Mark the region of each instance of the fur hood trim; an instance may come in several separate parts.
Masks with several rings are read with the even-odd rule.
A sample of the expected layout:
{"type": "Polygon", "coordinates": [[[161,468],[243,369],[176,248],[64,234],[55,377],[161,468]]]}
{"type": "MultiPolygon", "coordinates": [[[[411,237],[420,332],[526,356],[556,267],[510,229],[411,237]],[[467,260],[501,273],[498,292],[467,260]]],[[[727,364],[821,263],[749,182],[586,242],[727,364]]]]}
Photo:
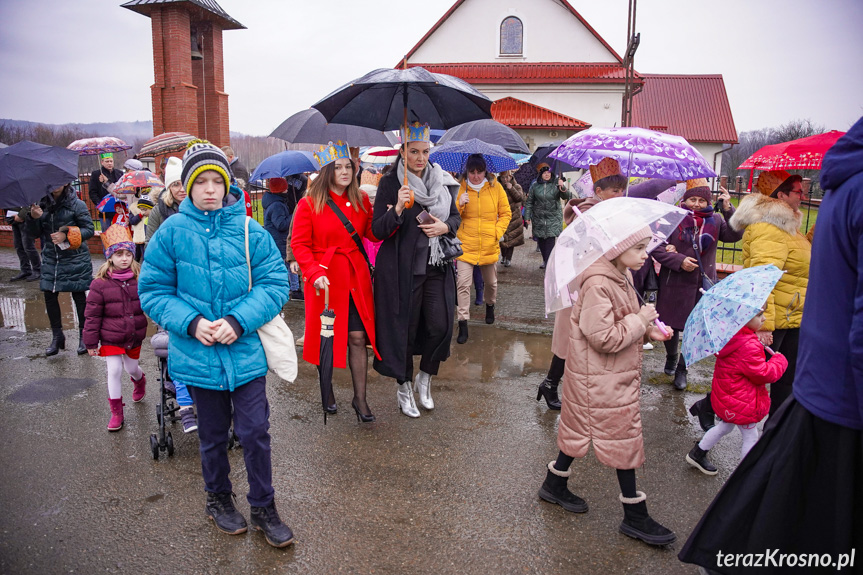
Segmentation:
{"type": "Polygon", "coordinates": [[[792,235],[797,233],[802,222],[802,213],[794,210],[783,201],[758,193],[751,193],[741,200],[738,208],[728,223],[737,231],[743,231],[747,226],[757,223],[766,223],[771,224],[792,235]]]}

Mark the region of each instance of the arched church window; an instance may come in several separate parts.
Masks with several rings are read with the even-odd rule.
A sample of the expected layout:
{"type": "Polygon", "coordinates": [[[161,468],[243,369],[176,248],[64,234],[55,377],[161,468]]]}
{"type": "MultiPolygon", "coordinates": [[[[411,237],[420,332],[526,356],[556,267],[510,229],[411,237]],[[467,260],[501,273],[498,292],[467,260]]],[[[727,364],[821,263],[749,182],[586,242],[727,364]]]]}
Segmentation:
{"type": "Polygon", "coordinates": [[[521,55],[523,52],[523,25],[521,20],[514,16],[509,16],[502,21],[500,29],[500,54],[505,55],[521,55]]]}

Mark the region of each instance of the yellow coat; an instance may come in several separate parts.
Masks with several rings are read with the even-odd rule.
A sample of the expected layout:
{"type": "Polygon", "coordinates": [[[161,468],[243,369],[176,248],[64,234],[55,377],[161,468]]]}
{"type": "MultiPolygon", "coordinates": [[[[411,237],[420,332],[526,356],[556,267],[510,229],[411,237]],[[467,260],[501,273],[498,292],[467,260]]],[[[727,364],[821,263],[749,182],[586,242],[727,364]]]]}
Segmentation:
{"type": "Polygon", "coordinates": [[[765,315],[765,323],[761,329],[767,331],[800,327],[808,282],[811,248],[811,244],[800,231],[802,215],[780,200],[757,193],[753,193],[743,198],[738,209],[730,221],[730,225],[738,231],[745,230],[742,241],[744,268],[772,264],[785,272],[768,298],[765,315]]]}
{"type": "Polygon", "coordinates": [[[463,255],[457,259],[473,265],[487,265],[496,263],[501,255],[499,242],[504,235],[511,220],[511,211],[506,193],[500,183],[496,181],[492,184],[488,182],[477,192],[462,182],[456,197],[456,204],[459,205],[459,198],[467,189],[469,201],[458,208],[461,218],[461,224],[456,234],[462,243],[463,255]]]}

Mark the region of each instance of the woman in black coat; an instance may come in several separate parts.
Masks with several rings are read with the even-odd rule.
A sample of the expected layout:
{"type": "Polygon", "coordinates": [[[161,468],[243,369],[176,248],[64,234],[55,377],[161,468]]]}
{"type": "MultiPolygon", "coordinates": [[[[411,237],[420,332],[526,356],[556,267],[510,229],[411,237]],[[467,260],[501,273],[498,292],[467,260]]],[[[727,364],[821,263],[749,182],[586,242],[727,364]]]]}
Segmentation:
{"type": "Polygon", "coordinates": [[[86,302],[86,293],[92,280],[92,262],[86,241],[94,235],[95,228],[86,204],[78,198],[71,185],[58,187],[45,197],[40,204],[31,208],[28,223],[30,233],[35,237],[41,237],[42,253],[42,262],[40,288],[44,294],[46,309],[53,334],[52,342],[46,350],[46,356],[56,355],[60,349],[65,349],[65,339],[58,296],[59,292],[71,292],[76,308],[79,325],[79,343],[77,354],[82,355],[87,353],[81,335],[85,321],[84,313],[86,302]]]}
{"type": "Polygon", "coordinates": [[[375,201],[372,227],[373,235],[384,240],[377,255],[374,284],[376,327],[376,343],[381,359],[375,359],[374,368],[382,375],[395,378],[399,385],[397,396],[401,412],[410,417],[419,417],[411,381],[413,374],[413,355],[421,355],[420,370],[416,377],[416,385],[422,406],[429,410],[435,408],[430,393],[431,377],[437,374],[440,362],[449,358],[453,326],[455,302],[455,281],[453,267],[450,262],[443,261],[438,238],[445,234],[453,239],[461,223],[452,195],[446,186],[452,180],[439,166],[428,163],[429,145],[427,126],[411,126],[393,169],[380,180],[375,201]],[[432,222],[421,226],[416,217],[424,211],[431,215],[432,222]],[[410,186],[404,186],[405,161],[406,156],[410,186]],[[406,207],[412,192],[415,200],[411,207],[406,207]]]}

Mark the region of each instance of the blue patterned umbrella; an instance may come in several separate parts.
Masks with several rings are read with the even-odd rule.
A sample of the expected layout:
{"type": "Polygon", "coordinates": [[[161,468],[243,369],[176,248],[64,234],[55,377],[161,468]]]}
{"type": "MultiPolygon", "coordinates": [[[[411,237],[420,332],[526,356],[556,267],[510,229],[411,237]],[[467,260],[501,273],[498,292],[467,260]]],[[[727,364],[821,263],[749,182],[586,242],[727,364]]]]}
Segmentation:
{"type": "Polygon", "coordinates": [[[518,165],[509,153],[500,146],[487,143],[477,139],[472,139],[465,141],[451,141],[435,147],[429,157],[430,161],[440,165],[446,171],[460,173],[464,172],[466,163],[469,156],[475,154],[480,154],[484,157],[489,172],[494,173],[518,169],[518,165]]]}
{"type": "Polygon", "coordinates": [[[746,323],[758,314],[783,272],[771,264],[744,269],[732,274],[705,291],[685,323],[682,347],[682,351],[687,366],[719,352],[746,323]]]}

